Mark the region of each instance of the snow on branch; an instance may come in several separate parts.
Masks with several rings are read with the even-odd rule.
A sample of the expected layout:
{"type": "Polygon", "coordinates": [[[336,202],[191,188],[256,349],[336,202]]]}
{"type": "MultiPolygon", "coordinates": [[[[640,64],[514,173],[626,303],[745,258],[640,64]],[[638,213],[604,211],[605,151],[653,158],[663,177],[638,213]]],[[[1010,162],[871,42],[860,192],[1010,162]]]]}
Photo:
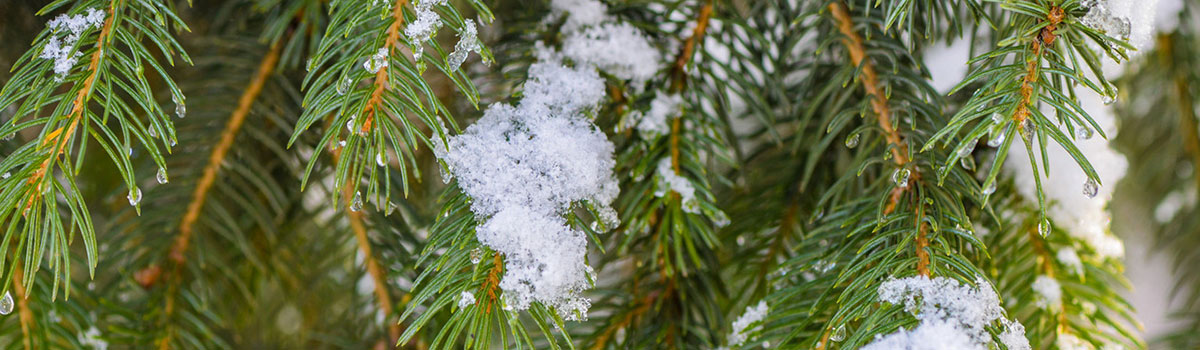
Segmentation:
{"type": "Polygon", "coordinates": [[[580,294],[588,286],[592,268],[586,264],[587,236],[571,227],[564,217],[576,203],[587,201],[597,208],[601,220],[609,224],[617,224],[616,212],[608,206],[619,194],[618,182],[612,172],[614,165],[614,146],[590,120],[606,94],[605,83],[596,69],[640,84],[653,75],[660,60],[659,54],[639,32],[627,24],[599,23],[612,20],[603,14],[604,6],[596,1],[571,1],[575,6],[565,6],[563,1],[555,1],[555,9],[570,8],[568,24],[595,26],[581,29],[584,34],[568,37],[562,53],[538,44],[536,51],[538,61],[530,66],[521,101],[515,105],[499,103],[490,106],[479,121],[435,150],[463,191],[472,198],[471,209],[482,221],[476,232],[479,241],[505,256],[505,275],[500,283],[506,308],[525,310],[534,302],[552,307],[569,319],[585,316],[591,302],[580,294]],[[586,49],[598,41],[607,43],[606,48],[619,50],[601,55],[586,49]],[[595,9],[600,12],[592,13],[575,9],[595,9]]]}
{"type": "Polygon", "coordinates": [[[925,276],[916,276],[900,279],[892,278],[882,284],[877,290],[880,301],[903,306],[904,310],[914,315],[921,323],[911,331],[903,329],[885,336],[877,336],[876,340],[861,349],[866,350],[907,349],[971,349],[986,350],[993,341],[987,329],[998,320],[1004,329],[999,338],[1006,348],[1012,350],[1027,350],[1031,348],[1024,334],[1024,328],[1018,321],[1009,321],[1004,315],[996,293],[984,278],[978,277],[975,282],[976,287],[962,284],[955,280],[943,277],[930,278],[925,276]]]}

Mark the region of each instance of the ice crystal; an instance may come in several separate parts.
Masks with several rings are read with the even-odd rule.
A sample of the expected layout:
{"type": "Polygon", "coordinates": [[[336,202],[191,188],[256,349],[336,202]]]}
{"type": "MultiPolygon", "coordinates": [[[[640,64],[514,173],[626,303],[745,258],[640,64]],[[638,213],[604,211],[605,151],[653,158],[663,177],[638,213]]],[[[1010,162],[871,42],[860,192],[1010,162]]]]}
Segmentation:
{"type": "Polygon", "coordinates": [[[751,306],[747,306],[743,314],[736,319],[732,325],[732,330],[728,339],[730,345],[742,345],[748,340],[749,336],[761,328],[761,323],[768,311],[768,307],[765,301],[760,301],[757,305],[751,306]]]}
{"type": "Polygon", "coordinates": [[[46,24],[53,32],[49,37],[47,43],[43,46],[40,58],[54,61],[53,69],[56,75],[56,81],[60,81],[67,75],[83,54],[76,49],[77,43],[85,31],[102,26],[107,14],[100,10],[93,8],[72,16],[63,13],[46,24]],[[66,34],[60,38],[59,34],[66,34]]]}

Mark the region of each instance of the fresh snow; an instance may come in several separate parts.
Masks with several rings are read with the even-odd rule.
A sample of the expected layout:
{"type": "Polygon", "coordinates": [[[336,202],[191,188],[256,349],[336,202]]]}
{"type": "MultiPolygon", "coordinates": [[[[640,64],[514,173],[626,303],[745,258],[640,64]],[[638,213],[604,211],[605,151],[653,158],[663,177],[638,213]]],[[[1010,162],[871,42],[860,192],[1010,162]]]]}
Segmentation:
{"type": "Polygon", "coordinates": [[[749,335],[761,329],[761,322],[767,314],[768,310],[768,306],[765,301],[761,301],[756,305],[747,307],[742,315],[735,320],[732,325],[732,330],[728,340],[729,344],[735,346],[741,345],[748,340],[749,335]],[[754,323],[755,327],[749,327],[754,323]]]}
{"type": "Polygon", "coordinates": [[[106,16],[105,12],[92,8],[83,13],[72,16],[63,13],[46,24],[53,32],[49,37],[47,43],[43,46],[40,58],[54,61],[53,68],[56,75],[55,80],[60,81],[67,75],[77,62],[82,53],[77,50],[76,45],[84,31],[102,26],[106,16]],[[67,34],[60,38],[61,33],[67,34]]]}
{"type": "Polygon", "coordinates": [[[1005,326],[1005,332],[1000,339],[1008,349],[1029,349],[1028,341],[1025,337],[1023,327],[1015,321],[1011,321],[1004,317],[998,296],[987,281],[980,276],[975,280],[976,287],[962,284],[955,280],[943,277],[930,278],[923,276],[914,276],[901,279],[892,278],[880,285],[877,292],[881,301],[896,305],[902,305],[906,311],[914,315],[921,323],[912,330],[901,329],[891,334],[878,336],[874,341],[861,349],[868,350],[905,349],[948,349],[987,350],[992,341],[986,327],[998,321],[1005,326]]]}
{"type": "MultiPolygon", "coordinates": [[[[608,206],[618,195],[618,184],[612,172],[614,146],[590,120],[606,94],[605,83],[597,70],[639,84],[653,75],[659,63],[657,52],[639,31],[626,24],[610,23],[603,4],[593,1],[552,1],[553,16],[566,14],[575,34],[567,37],[561,52],[538,43],[534,52],[538,62],[531,65],[523,89],[523,98],[516,104],[497,103],[488,107],[481,118],[459,135],[448,137],[445,144],[435,143],[435,151],[464,192],[471,198],[471,209],[481,223],[477,230],[477,237],[481,243],[504,255],[505,274],[500,283],[506,309],[524,310],[536,302],[552,307],[569,319],[585,316],[591,302],[580,294],[590,286],[589,275],[592,270],[586,263],[587,235],[570,227],[564,217],[577,203],[587,201],[597,208],[603,222],[616,225],[616,212],[608,206]],[[598,54],[574,41],[586,41],[585,45],[603,44],[626,52],[598,54]]],[[[473,35],[465,32],[459,36],[464,40],[473,35]]]]}

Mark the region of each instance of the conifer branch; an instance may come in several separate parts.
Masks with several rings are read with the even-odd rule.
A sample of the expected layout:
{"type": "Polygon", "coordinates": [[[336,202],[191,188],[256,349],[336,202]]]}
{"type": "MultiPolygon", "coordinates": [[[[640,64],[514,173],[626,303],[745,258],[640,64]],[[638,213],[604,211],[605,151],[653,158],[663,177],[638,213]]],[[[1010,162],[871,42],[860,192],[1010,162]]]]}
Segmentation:
{"type": "MultiPolygon", "coordinates": [[[[371,94],[365,105],[362,113],[366,116],[360,129],[360,133],[365,134],[371,131],[374,118],[380,105],[383,101],[383,93],[390,88],[388,81],[390,66],[385,65],[376,72],[373,84],[373,89],[371,94]]],[[[406,0],[396,0],[392,13],[393,21],[386,31],[386,37],[383,48],[389,55],[399,41],[401,31],[404,21],[403,10],[408,1],[406,0]]]]}
{"type": "Polygon", "coordinates": [[[96,40],[95,50],[87,68],[88,76],[82,83],[73,100],[72,108],[67,118],[69,123],[64,132],[62,127],[47,134],[41,142],[42,148],[53,142],[53,150],[50,157],[46,159],[28,180],[28,184],[33,185],[34,189],[23,212],[27,212],[33,205],[35,199],[40,199],[43,193],[42,188],[45,184],[43,180],[47,174],[52,172],[51,163],[66,150],[67,143],[71,140],[80,120],[84,118],[83,113],[92,95],[92,89],[100,72],[98,68],[100,61],[104,54],[105,45],[112,31],[116,8],[120,0],[111,0],[105,22],[96,40]]]}
{"type": "MultiPolygon", "coordinates": [[[[1176,101],[1179,107],[1181,130],[1185,149],[1191,156],[1192,164],[1200,164],[1200,127],[1198,123],[1191,92],[1188,81],[1188,77],[1184,74],[1173,74],[1176,101]]],[[[1173,70],[1178,68],[1174,58],[1175,35],[1163,34],[1158,37],[1160,54],[1163,59],[1165,66],[1173,70]]],[[[1200,190],[1200,171],[1194,171],[1196,188],[1200,190]]]]}
{"type": "Polygon", "coordinates": [[[188,249],[193,232],[193,228],[200,215],[208,194],[214,183],[228,152],[239,132],[241,127],[268,79],[274,71],[279,59],[281,47],[277,42],[272,47],[262,61],[252,80],[239,100],[238,107],[231,113],[229,121],[221,135],[220,141],[214,146],[202,176],[199,180],[193,193],[192,199],[179,226],[179,234],[169,253],[168,257],[176,264],[183,265],[186,260],[185,254],[188,249]]]}
{"type": "MultiPolygon", "coordinates": [[[[857,67],[861,67],[860,80],[866,93],[871,97],[871,106],[878,120],[878,124],[884,132],[884,136],[888,143],[893,160],[897,166],[904,167],[909,163],[908,154],[908,148],[898,130],[893,127],[892,113],[889,107],[887,98],[880,86],[877,74],[874,66],[867,57],[862,38],[855,30],[855,24],[845,5],[844,1],[839,0],[827,5],[837,23],[838,30],[842,35],[842,42],[849,54],[852,64],[857,67]]],[[[894,203],[899,197],[893,193],[894,203]]]]}
{"type": "MultiPolygon", "coordinates": [[[[263,87],[277,65],[282,47],[278,42],[273,45],[261,62],[250,83],[240,97],[238,107],[231,113],[229,121],[221,134],[220,141],[215,145],[207,163],[193,193],[192,200],[189,204],[179,227],[179,233],[167,254],[173,265],[173,270],[170,276],[165,308],[165,318],[170,319],[174,314],[176,307],[176,301],[180,286],[183,281],[183,268],[187,261],[186,254],[193,235],[193,229],[211,189],[230,149],[253,105],[262,91],[263,87]]],[[[159,341],[158,348],[162,350],[170,350],[175,331],[169,327],[166,333],[159,341]]],[[[148,274],[153,276],[148,283],[140,281],[143,285],[152,284],[157,277],[160,267],[150,265],[148,274]]]]}
{"type": "MultiPolygon", "coordinates": [[[[374,293],[380,308],[387,315],[392,315],[395,311],[388,287],[388,279],[372,250],[363,221],[363,215],[361,211],[347,211],[347,218],[354,233],[358,248],[363,255],[363,263],[374,284],[374,293]]],[[[395,343],[403,330],[400,322],[389,322],[387,327],[390,343],[395,343]]],[[[343,190],[344,198],[348,203],[354,195],[353,188],[348,187],[343,190]]],[[[335,162],[338,157],[334,156],[335,162]]]]}

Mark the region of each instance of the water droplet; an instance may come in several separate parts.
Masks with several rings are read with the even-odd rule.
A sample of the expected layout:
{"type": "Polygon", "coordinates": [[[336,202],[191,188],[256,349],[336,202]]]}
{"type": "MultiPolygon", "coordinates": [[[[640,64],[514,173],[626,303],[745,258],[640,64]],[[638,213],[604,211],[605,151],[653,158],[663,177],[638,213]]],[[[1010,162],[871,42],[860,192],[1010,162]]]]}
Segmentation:
{"type": "Polygon", "coordinates": [[[993,123],[997,124],[1001,123],[1004,119],[1003,115],[997,112],[996,112],[991,115],[991,119],[993,123]]]}
{"type": "Polygon", "coordinates": [[[736,242],[738,246],[744,246],[746,240],[743,234],[736,237],[736,242]]]}
{"type": "Polygon", "coordinates": [[[445,168],[439,167],[441,178],[444,184],[449,184],[452,178],[451,170],[447,168],[445,168]]]}
{"type": "Polygon", "coordinates": [[[851,135],[845,140],[845,144],[847,148],[854,148],[859,144],[860,138],[860,133],[855,133],[851,135]]]}
{"type": "Polygon", "coordinates": [[[832,333],[829,338],[831,340],[835,342],[839,342],[845,339],[846,335],[846,331],[844,325],[839,325],[832,333]]]}
{"type": "Polygon", "coordinates": [[[345,95],[349,90],[353,82],[352,78],[346,78],[336,86],[336,91],[338,95],[345,95]]]}
{"type": "Polygon", "coordinates": [[[10,133],[3,136],[0,140],[7,141],[8,141],[12,140],[15,136],[15,131],[14,133],[10,133]]]}
{"type": "Polygon", "coordinates": [[[396,204],[391,202],[387,202],[385,206],[385,210],[384,212],[385,216],[388,216],[392,214],[395,210],[397,206],[396,204]]]}
{"type": "Polygon", "coordinates": [[[958,157],[963,158],[968,157],[972,154],[977,143],[978,139],[971,139],[965,143],[965,145],[960,148],[957,152],[958,157]]]}
{"type": "Polygon", "coordinates": [[[128,154],[131,156],[133,156],[133,149],[134,148],[130,147],[128,149],[128,154]]]}
{"type": "Polygon", "coordinates": [[[13,310],[15,305],[13,298],[10,293],[6,291],[3,296],[0,300],[0,315],[6,315],[10,314],[13,310]]]}
{"type": "Polygon", "coordinates": [[[479,264],[482,260],[483,252],[481,248],[477,247],[470,251],[470,261],[474,264],[479,264]]]}
{"type": "Polygon", "coordinates": [[[169,182],[168,176],[165,168],[159,168],[156,174],[156,179],[159,184],[165,184],[169,182]]]}
{"type": "Polygon", "coordinates": [[[976,165],[975,161],[973,157],[965,157],[960,159],[960,165],[965,169],[969,171],[974,171],[976,165]]]}
{"type": "Polygon", "coordinates": [[[1102,98],[1102,102],[1106,105],[1110,105],[1114,103],[1116,99],[1112,96],[1108,95],[1104,95],[1102,98]]]}
{"type": "Polygon", "coordinates": [[[342,140],[337,143],[338,147],[345,147],[346,145],[346,141],[344,140],[342,140]]]}
{"type": "Polygon", "coordinates": [[[719,210],[712,213],[712,218],[714,225],[718,228],[722,228],[730,224],[731,222],[728,216],[722,211],[719,210]]]}
{"type": "Polygon", "coordinates": [[[6,172],[2,174],[0,174],[0,179],[7,179],[12,176],[10,172],[6,172]]]}
{"type": "Polygon", "coordinates": [[[995,148],[999,147],[1006,141],[1007,134],[1003,132],[999,132],[987,142],[988,146],[995,148]]]}
{"type": "Polygon", "coordinates": [[[356,193],[350,205],[349,209],[354,212],[358,212],[358,211],[362,210],[363,204],[360,191],[356,193]]]}
{"type": "Polygon", "coordinates": [[[1038,232],[1042,237],[1046,237],[1049,233],[1051,228],[1051,222],[1047,219],[1043,218],[1043,220],[1038,224],[1037,228],[1038,232]]]}
{"type": "Polygon", "coordinates": [[[306,61],[306,71],[311,72],[313,68],[315,62],[313,58],[308,58],[306,61]]]}
{"type": "Polygon", "coordinates": [[[174,147],[175,145],[176,147],[177,141],[174,139],[172,139],[170,142],[170,146],[174,147]]]}
{"type": "Polygon", "coordinates": [[[1021,136],[1025,139],[1031,139],[1035,128],[1035,126],[1032,120],[1026,117],[1020,124],[1020,130],[1021,136]]]}
{"type": "Polygon", "coordinates": [[[186,106],[184,100],[178,98],[178,96],[173,95],[172,97],[173,101],[176,105],[175,110],[177,117],[183,119],[186,115],[186,106]]]}
{"type": "Polygon", "coordinates": [[[1098,194],[1099,186],[1095,179],[1090,178],[1084,183],[1082,192],[1086,197],[1090,198],[1094,198],[1098,194]]]}
{"type": "Polygon", "coordinates": [[[157,132],[155,128],[151,127],[148,129],[148,133],[151,138],[157,138],[157,132]]]}
{"type": "Polygon", "coordinates": [[[1076,129],[1075,135],[1077,139],[1086,140],[1091,139],[1094,133],[1092,129],[1082,125],[1076,129]]]}
{"type": "Polygon", "coordinates": [[[351,118],[347,120],[346,125],[345,125],[348,132],[353,133],[355,133],[355,119],[356,118],[352,117],[351,118]]]}
{"type": "Polygon", "coordinates": [[[142,198],[142,192],[139,188],[135,187],[128,192],[127,198],[131,206],[135,206],[139,203],[142,198]]]}
{"type": "Polygon", "coordinates": [[[377,153],[375,159],[378,166],[382,167],[386,167],[387,165],[387,159],[384,155],[384,153],[380,152],[381,153],[377,153]]]}
{"type": "Polygon", "coordinates": [[[899,169],[895,170],[892,176],[892,180],[896,186],[902,188],[906,188],[908,185],[911,173],[910,169],[904,168],[899,169]]]}
{"type": "Polygon", "coordinates": [[[994,193],[996,190],[997,186],[996,181],[992,180],[994,181],[990,183],[981,190],[982,194],[986,196],[986,195],[990,195],[994,193]]]}

